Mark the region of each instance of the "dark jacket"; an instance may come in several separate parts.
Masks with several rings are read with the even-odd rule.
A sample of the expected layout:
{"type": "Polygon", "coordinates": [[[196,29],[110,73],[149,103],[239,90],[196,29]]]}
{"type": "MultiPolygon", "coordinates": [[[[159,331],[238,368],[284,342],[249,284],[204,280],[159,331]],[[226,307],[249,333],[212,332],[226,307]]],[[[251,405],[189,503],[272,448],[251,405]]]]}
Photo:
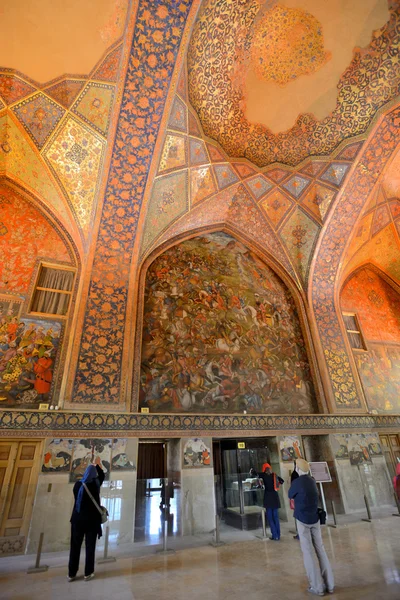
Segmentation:
{"type": "Polygon", "coordinates": [[[294,517],[299,521],[305,524],[315,524],[319,520],[318,513],[318,508],[319,496],[317,486],[315,481],[309,474],[303,475],[294,480],[289,490],[289,498],[295,500],[294,517]]]}
{"type": "MultiPolygon", "coordinates": [[[[264,507],[267,509],[279,509],[281,506],[279,496],[277,492],[274,488],[274,479],[273,474],[257,473],[257,477],[258,477],[263,481],[265,490],[264,491],[264,507]]],[[[277,481],[282,485],[285,481],[277,475],[276,476],[277,481]]]]}
{"type": "MultiPolygon", "coordinates": [[[[96,530],[100,538],[102,534],[101,523],[101,516],[85,489],[84,489],[81,505],[81,509],[79,513],[76,510],[76,503],[78,492],[82,484],[79,480],[74,484],[73,492],[75,500],[70,522],[73,524],[79,525],[83,530],[96,530]]],[[[96,466],[98,476],[99,486],[95,480],[88,484],[86,484],[92,495],[100,507],[100,489],[105,477],[103,470],[97,465],[96,466]]]]}

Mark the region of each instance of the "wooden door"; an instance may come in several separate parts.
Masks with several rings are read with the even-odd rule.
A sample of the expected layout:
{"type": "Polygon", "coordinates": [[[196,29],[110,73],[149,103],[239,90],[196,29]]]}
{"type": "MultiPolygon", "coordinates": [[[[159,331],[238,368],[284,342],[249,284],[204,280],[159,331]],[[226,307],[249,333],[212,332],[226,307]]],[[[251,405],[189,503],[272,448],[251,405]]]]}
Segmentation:
{"type": "Polygon", "coordinates": [[[0,527],[3,520],[3,516],[6,502],[8,495],[11,480],[18,448],[18,442],[0,442],[0,527]]]}
{"type": "Polygon", "coordinates": [[[400,440],[397,434],[386,434],[384,435],[380,435],[380,439],[388,468],[391,478],[393,478],[395,474],[397,465],[400,460],[400,440]]]}
{"type": "Polygon", "coordinates": [[[37,482],[42,443],[35,441],[28,441],[24,442],[0,442],[0,480],[1,484],[0,499],[0,537],[26,536],[28,531],[37,482]]]}

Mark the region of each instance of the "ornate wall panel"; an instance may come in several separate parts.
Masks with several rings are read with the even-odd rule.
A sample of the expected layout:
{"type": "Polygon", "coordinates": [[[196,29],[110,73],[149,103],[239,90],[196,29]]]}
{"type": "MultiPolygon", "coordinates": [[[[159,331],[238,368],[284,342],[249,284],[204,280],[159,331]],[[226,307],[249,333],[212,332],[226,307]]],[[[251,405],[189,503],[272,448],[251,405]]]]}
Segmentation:
{"type": "Polygon", "coordinates": [[[337,409],[359,409],[362,405],[348,355],[348,347],[345,342],[337,311],[335,293],[340,265],[350,235],[371,193],[387,162],[392,155],[398,143],[398,134],[400,122],[400,109],[396,108],[390,112],[381,120],[358,162],[323,232],[319,247],[314,258],[314,269],[310,279],[310,295],[326,362],[337,409]]]}
{"type": "Polygon", "coordinates": [[[129,278],[129,267],[147,178],[164,108],[169,85],[192,0],[176,0],[166,3],[157,1],[143,0],[138,5],[135,29],[106,191],[95,255],[72,403],[120,404],[122,356],[129,278]]]}

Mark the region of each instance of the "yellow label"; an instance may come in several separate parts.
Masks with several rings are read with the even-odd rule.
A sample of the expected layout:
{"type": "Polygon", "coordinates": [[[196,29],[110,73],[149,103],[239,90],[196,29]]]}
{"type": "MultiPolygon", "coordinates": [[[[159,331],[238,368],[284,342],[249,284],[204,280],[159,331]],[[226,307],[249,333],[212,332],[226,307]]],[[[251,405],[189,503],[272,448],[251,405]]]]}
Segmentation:
{"type": "Polygon", "coordinates": [[[49,409],[49,404],[44,403],[40,403],[42,404],[39,404],[39,406],[38,410],[41,411],[48,411],[49,409]]]}
{"type": "Polygon", "coordinates": [[[238,442],[238,449],[244,449],[246,448],[245,443],[246,442],[238,442]]]}
{"type": "Polygon", "coordinates": [[[145,407],[142,407],[141,409],[141,413],[148,414],[149,412],[149,408],[145,407]]]}

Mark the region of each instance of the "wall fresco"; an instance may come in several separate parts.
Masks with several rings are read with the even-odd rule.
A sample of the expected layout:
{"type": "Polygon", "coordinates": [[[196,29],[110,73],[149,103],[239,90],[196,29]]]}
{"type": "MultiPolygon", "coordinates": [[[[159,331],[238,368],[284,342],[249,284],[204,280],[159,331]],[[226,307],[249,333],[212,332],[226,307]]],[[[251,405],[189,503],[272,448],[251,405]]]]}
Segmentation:
{"type": "Polygon", "coordinates": [[[361,379],[369,408],[381,412],[387,412],[398,413],[400,409],[400,345],[388,344],[379,344],[370,342],[368,353],[357,354],[355,358],[357,366],[361,379]]]}
{"type": "Polygon", "coordinates": [[[54,367],[59,351],[61,323],[39,319],[2,316],[0,320],[0,403],[1,407],[38,408],[40,403],[51,403],[54,367]]]}
{"type": "Polygon", "coordinates": [[[284,462],[292,462],[304,455],[301,438],[298,436],[284,436],[279,439],[279,447],[281,460],[284,462]]]}
{"type": "Polygon", "coordinates": [[[39,258],[45,258],[55,261],[72,263],[66,246],[59,234],[48,220],[31,204],[23,199],[18,193],[6,186],[0,186],[0,288],[13,292],[26,294],[32,281],[33,274],[39,258]]]}
{"type": "Polygon", "coordinates": [[[400,295],[374,271],[369,268],[365,268],[355,274],[347,283],[341,292],[341,306],[344,311],[355,312],[358,317],[367,345],[368,352],[354,352],[354,357],[363,386],[369,408],[381,412],[398,412],[400,408],[400,295]]]}
{"type": "Polygon", "coordinates": [[[69,472],[71,467],[72,457],[73,440],[69,439],[47,439],[43,458],[42,469],[42,473],[69,472]]]}
{"type": "Polygon", "coordinates": [[[384,167],[391,157],[398,143],[398,128],[400,120],[400,110],[395,108],[383,118],[381,123],[366,147],[362,156],[346,185],[340,199],[322,236],[315,261],[311,291],[312,304],[332,386],[335,402],[338,408],[361,408],[361,403],[337,315],[335,300],[335,284],[348,239],[355,230],[357,221],[384,167]]]}
{"type": "Polygon", "coordinates": [[[147,272],[143,330],[140,405],[155,411],[200,412],[266,412],[271,413],[312,412],[315,408],[315,397],[305,347],[297,314],[291,295],[276,274],[245,247],[226,234],[216,233],[187,241],[168,250],[154,261],[147,272]]]}
{"type": "Polygon", "coordinates": [[[73,453],[69,480],[71,484],[82,478],[85,471],[88,466],[93,463],[98,464],[102,469],[104,473],[106,482],[110,477],[111,457],[112,439],[90,439],[89,438],[75,441],[73,448],[73,453]]]}
{"type": "Polygon", "coordinates": [[[194,467],[198,468],[207,467],[212,467],[212,460],[211,439],[209,438],[204,439],[198,438],[191,438],[183,443],[182,460],[182,468],[189,468],[194,467]]]}
{"type": "Polygon", "coordinates": [[[383,454],[378,434],[372,433],[366,434],[335,434],[331,436],[332,447],[336,460],[353,460],[350,464],[362,464],[362,462],[370,462],[370,458],[376,456],[382,456],[383,454]],[[354,454],[359,454],[358,461],[354,461],[357,457],[354,454]],[[351,453],[354,453],[352,458],[351,453]]]}

